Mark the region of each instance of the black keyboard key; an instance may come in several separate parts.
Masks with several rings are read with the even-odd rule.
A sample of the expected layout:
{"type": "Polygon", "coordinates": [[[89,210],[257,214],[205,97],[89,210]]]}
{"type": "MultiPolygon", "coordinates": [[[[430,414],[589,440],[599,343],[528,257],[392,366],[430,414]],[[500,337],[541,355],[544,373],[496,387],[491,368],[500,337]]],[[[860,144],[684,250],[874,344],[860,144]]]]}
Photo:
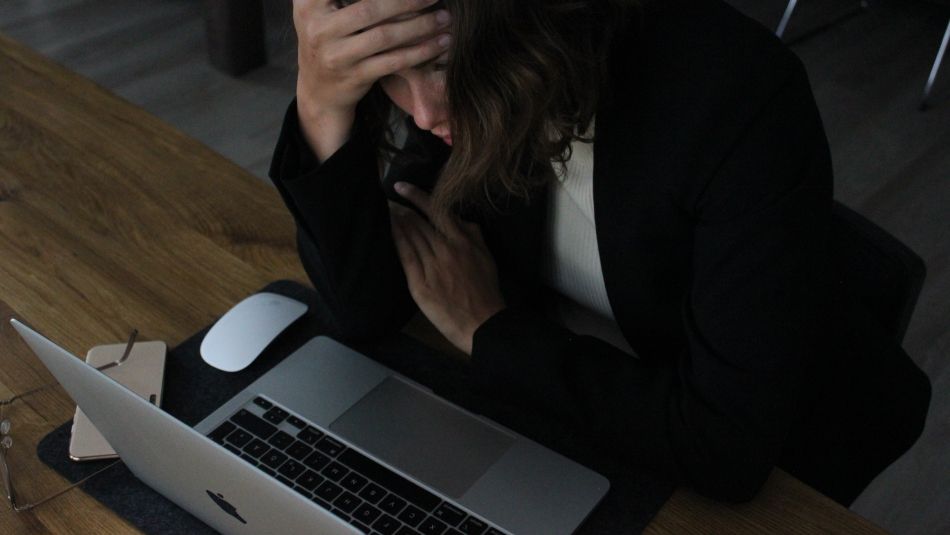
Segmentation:
{"type": "Polygon", "coordinates": [[[406,501],[393,494],[389,494],[379,503],[379,507],[384,511],[395,516],[404,508],[407,503],[406,501]]]}
{"type": "Polygon", "coordinates": [[[382,513],[380,510],[370,504],[364,502],[353,514],[353,517],[361,522],[368,524],[372,524],[382,513]]]}
{"type": "Polygon", "coordinates": [[[419,535],[419,532],[414,530],[409,527],[405,526],[402,526],[396,534],[397,535],[419,535]]]}
{"type": "Polygon", "coordinates": [[[418,526],[426,516],[426,513],[412,505],[409,505],[399,514],[398,519],[412,527],[418,526]]]}
{"type": "Polygon", "coordinates": [[[393,535],[402,524],[394,518],[386,514],[382,514],[372,525],[373,529],[380,533],[382,535],[393,535]]]}
{"type": "Polygon", "coordinates": [[[227,436],[237,428],[233,423],[225,421],[216,428],[207,436],[215,442],[220,444],[224,444],[224,440],[226,436],[227,436]]]}
{"type": "Polygon", "coordinates": [[[273,405],[271,402],[261,397],[256,397],[253,401],[253,403],[266,410],[271,408],[273,405]]]}
{"type": "Polygon", "coordinates": [[[309,499],[312,495],[310,491],[304,488],[299,486],[295,486],[294,489],[296,491],[300,494],[309,499]]]}
{"type": "Polygon", "coordinates": [[[465,518],[466,513],[457,507],[448,503],[444,503],[432,513],[434,517],[439,519],[451,526],[458,526],[461,521],[465,518]]]}
{"type": "Polygon", "coordinates": [[[258,465],[258,468],[265,473],[271,476],[276,476],[276,472],[262,464],[258,465]]]}
{"type": "Polygon", "coordinates": [[[264,419],[273,424],[278,424],[284,421],[290,414],[278,407],[273,407],[266,411],[263,416],[264,419]]]}
{"type": "Polygon", "coordinates": [[[359,496],[368,502],[375,504],[381,500],[386,493],[386,491],[374,483],[369,483],[363,490],[359,492],[359,496]]]}
{"type": "Polygon", "coordinates": [[[289,447],[285,450],[287,454],[297,460],[303,460],[313,452],[313,449],[302,441],[297,440],[289,447]]]}
{"type": "Polygon", "coordinates": [[[330,437],[325,437],[317,443],[315,447],[320,451],[321,451],[332,457],[336,457],[340,452],[344,450],[345,446],[341,443],[330,437]]]}
{"type": "Polygon", "coordinates": [[[460,531],[468,535],[482,535],[488,527],[487,523],[475,517],[468,517],[459,527],[460,531]]]}
{"type": "Polygon", "coordinates": [[[350,515],[363,501],[350,492],[345,492],[333,502],[334,506],[350,515]]]}
{"type": "Polygon", "coordinates": [[[456,529],[452,528],[448,528],[450,529],[443,535],[464,535],[464,534],[456,529]]]}
{"type": "Polygon", "coordinates": [[[361,532],[365,534],[370,534],[371,532],[370,528],[355,519],[351,519],[350,524],[356,528],[361,532]]]}
{"type": "Polygon", "coordinates": [[[283,464],[287,460],[287,456],[280,452],[274,449],[272,449],[260,458],[261,462],[267,466],[275,470],[283,464]]]}
{"type": "Polygon", "coordinates": [[[427,512],[434,510],[442,502],[438,497],[354,450],[350,449],[341,454],[339,458],[344,464],[366,476],[371,480],[379,484],[427,512]]]}
{"type": "Polygon", "coordinates": [[[304,460],[304,464],[316,471],[320,471],[329,464],[330,458],[319,452],[314,452],[304,460]]]}
{"type": "Polygon", "coordinates": [[[366,484],[368,480],[364,477],[354,472],[353,471],[340,481],[341,486],[354,493],[359,492],[366,484]]]}
{"type": "Polygon", "coordinates": [[[343,489],[331,481],[326,481],[317,487],[315,494],[322,499],[328,502],[331,502],[339,496],[343,491],[343,489]]]}
{"type": "Polygon", "coordinates": [[[328,465],[321,473],[329,479],[336,482],[340,481],[347,473],[349,471],[344,467],[338,463],[334,462],[328,465]]]}
{"type": "Polygon", "coordinates": [[[224,446],[230,451],[235,454],[239,456],[243,454],[242,453],[241,450],[230,444],[225,444],[224,446]]]}
{"type": "Polygon", "coordinates": [[[294,486],[292,481],[280,475],[277,475],[277,479],[283,484],[289,487],[293,488],[294,486]]]}
{"type": "Polygon", "coordinates": [[[244,452],[254,458],[259,458],[263,455],[270,450],[270,447],[259,439],[254,439],[242,449],[244,452]]]}
{"type": "Polygon", "coordinates": [[[422,533],[426,535],[442,535],[447,528],[447,525],[434,517],[429,517],[420,524],[417,529],[422,533]]]}
{"type": "Polygon", "coordinates": [[[258,463],[257,463],[256,459],[246,454],[245,454],[241,456],[241,458],[249,463],[253,466],[257,466],[258,463]]]}
{"type": "Polygon", "coordinates": [[[308,426],[304,421],[300,419],[295,416],[290,416],[287,418],[287,422],[298,429],[303,429],[308,426]]]}
{"type": "Polygon", "coordinates": [[[244,428],[263,440],[266,440],[277,431],[277,428],[259,417],[244,409],[243,409],[230,418],[231,421],[244,428]]]}
{"type": "Polygon", "coordinates": [[[497,529],[492,527],[493,528],[489,528],[488,532],[484,535],[506,535],[505,533],[497,529]]]}
{"type": "Polygon", "coordinates": [[[312,445],[316,443],[323,435],[322,432],[312,427],[308,427],[297,434],[297,438],[306,443],[312,445]]]}
{"type": "Polygon", "coordinates": [[[306,469],[303,465],[293,460],[289,460],[278,468],[278,473],[279,473],[292,480],[293,480],[303,474],[306,469]]]}
{"type": "Polygon", "coordinates": [[[345,521],[349,521],[350,518],[348,514],[347,515],[344,511],[335,508],[330,511],[334,514],[345,521]]]}
{"type": "Polygon", "coordinates": [[[316,503],[325,509],[329,510],[332,508],[331,504],[321,498],[317,496],[313,496],[315,497],[312,497],[312,501],[316,503]]]}
{"type": "Polygon", "coordinates": [[[296,483],[310,491],[312,491],[319,485],[325,481],[325,479],[311,470],[307,470],[296,479],[296,483]]]}
{"type": "Polygon", "coordinates": [[[253,438],[251,434],[241,429],[237,429],[226,437],[226,442],[232,444],[238,448],[242,448],[253,438]]]}
{"type": "Polygon", "coordinates": [[[294,442],[294,438],[289,434],[283,431],[279,431],[271,437],[267,442],[272,445],[281,450],[285,449],[294,442]]]}

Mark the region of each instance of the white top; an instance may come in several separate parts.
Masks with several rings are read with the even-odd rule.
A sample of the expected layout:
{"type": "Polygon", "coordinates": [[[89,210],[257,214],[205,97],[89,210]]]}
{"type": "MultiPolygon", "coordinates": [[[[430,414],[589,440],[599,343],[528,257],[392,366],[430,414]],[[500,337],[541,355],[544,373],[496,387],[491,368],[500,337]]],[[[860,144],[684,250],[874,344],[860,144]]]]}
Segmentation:
{"type": "MultiPolygon", "coordinates": [[[[555,307],[550,311],[552,318],[576,333],[595,336],[627,352],[634,354],[615,321],[604,284],[596,233],[593,197],[593,144],[576,141],[572,144],[572,157],[564,166],[554,163],[557,179],[549,197],[548,213],[542,255],[542,280],[560,295],[555,307]]],[[[595,127],[593,123],[586,137],[592,136],[595,127]]]]}

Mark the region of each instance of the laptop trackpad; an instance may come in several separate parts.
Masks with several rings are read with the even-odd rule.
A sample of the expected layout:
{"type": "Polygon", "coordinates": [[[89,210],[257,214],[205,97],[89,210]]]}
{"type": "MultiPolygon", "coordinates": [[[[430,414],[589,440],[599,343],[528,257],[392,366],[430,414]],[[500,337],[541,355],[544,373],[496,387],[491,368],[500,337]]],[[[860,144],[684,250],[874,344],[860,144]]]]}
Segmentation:
{"type": "Polygon", "coordinates": [[[501,457],[514,441],[509,435],[486,424],[424,391],[395,377],[388,377],[330,425],[330,429],[374,455],[452,497],[458,499],[493,464],[501,457]]]}

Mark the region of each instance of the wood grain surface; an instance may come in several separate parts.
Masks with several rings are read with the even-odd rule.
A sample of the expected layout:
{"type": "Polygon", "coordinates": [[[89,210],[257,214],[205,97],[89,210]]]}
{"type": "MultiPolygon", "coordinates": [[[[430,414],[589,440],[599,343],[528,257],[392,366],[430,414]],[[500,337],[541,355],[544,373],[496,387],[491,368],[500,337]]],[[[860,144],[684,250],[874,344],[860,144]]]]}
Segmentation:
{"type": "MultiPolygon", "coordinates": [[[[0,35],[0,298],[21,317],[77,356],[100,343],[123,341],[132,328],[138,328],[144,340],[162,340],[172,346],[219,316],[243,296],[280,277],[306,281],[294,247],[294,224],[275,191],[216,153],[145,112],[0,35]]],[[[27,514],[16,515],[0,506],[0,533],[127,533],[136,531],[95,500],[75,490],[27,514]]],[[[18,462],[18,488],[27,500],[57,490],[65,482],[31,455],[18,455],[72,415],[72,405],[46,392],[37,399],[17,404],[16,440],[23,450],[10,450],[18,462]]],[[[0,345],[0,394],[24,392],[47,376],[3,321],[0,345]]]]}
{"type": "MultiPolygon", "coordinates": [[[[0,301],[0,395],[22,392],[50,377],[10,329],[7,318],[14,313],[77,356],[98,343],[122,342],[133,327],[139,329],[142,340],[162,340],[173,346],[226,311],[236,300],[273,280],[284,277],[307,282],[294,249],[294,224],[275,191],[212,151],[140,109],[0,35],[0,223],[0,301]]],[[[650,527],[647,533],[875,533],[881,530],[777,470],[757,499],[737,507],[708,501],[686,490],[677,491],[650,527]]],[[[129,525],[81,491],[73,491],[31,512],[17,515],[0,505],[0,533],[136,533],[129,525]]],[[[31,444],[71,416],[73,406],[62,394],[52,390],[16,407],[16,443],[31,444]]],[[[17,486],[25,498],[40,497],[66,483],[23,448],[16,451],[17,486]]],[[[412,323],[427,341],[425,321],[412,323]]]]}

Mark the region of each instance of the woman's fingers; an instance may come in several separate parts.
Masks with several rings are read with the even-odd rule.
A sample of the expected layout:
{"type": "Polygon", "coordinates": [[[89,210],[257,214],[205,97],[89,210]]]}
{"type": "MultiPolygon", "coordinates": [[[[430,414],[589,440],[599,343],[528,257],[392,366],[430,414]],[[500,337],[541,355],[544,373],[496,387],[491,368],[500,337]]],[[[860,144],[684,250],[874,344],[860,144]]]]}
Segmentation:
{"type": "Polygon", "coordinates": [[[497,269],[491,253],[466,234],[475,232],[480,240],[481,233],[476,224],[458,221],[453,222],[462,237],[457,241],[450,240],[413,210],[390,201],[393,238],[405,273],[410,294],[421,311],[438,330],[457,347],[470,354],[474,332],[487,319],[505,307],[505,300],[499,289],[497,269]],[[434,254],[429,252],[429,246],[434,250],[434,254]]]}
{"type": "Polygon", "coordinates": [[[331,13],[337,10],[337,0],[292,0],[293,11],[295,16],[306,16],[318,14],[326,14],[331,13]]]}
{"type": "Polygon", "coordinates": [[[431,203],[429,194],[412,184],[407,182],[400,181],[394,184],[395,191],[418,207],[430,220],[432,215],[431,210],[431,203]]]}
{"type": "MultiPolygon", "coordinates": [[[[397,192],[416,206],[425,214],[428,219],[427,226],[434,232],[439,232],[450,240],[455,241],[468,237],[468,232],[462,227],[468,223],[460,222],[456,217],[450,217],[443,221],[437,230],[431,225],[434,220],[430,194],[419,188],[407,182],[400,182],[394,183],[394,188],[397,192]]],[[[481,240],[480,235],[477,239],[481,240]]]]}
{"type": "Polygon", "coordinates": [[[416,249],[410,241],[404,229],[404,225],[397,221],[398,216],[393,215],[391,224],[392,236],[399,260],[410,284],[423,276],[424,268],[424,263],[420,257],[416,249]]]}
{"type": "Polygon", "coordinates": [[[391,220],[393,225],[398,228],[404,242],[412,248],[421,260],[435,255],[435,230],[417,214],[410,209],[391,203],[391,220]]]}
{"type": "Polygon", "coordinates": [[[462,229],[470,239],[487,251],[487,245],[484,238],[480,225],[474,222],[462,221],[460,225],[462,229]]]}
{"type": "Polygon", "coordinates": [[[356,66],[362,77],[378,79],[396,72],[400,70],[418,65],[436,58],[446,51],[451,41],[449,34],[441,34],[416,44],[402,48],[393,49],[366,58],[356,66]]]}
{"type": "Polygon", "coordinates": [[[435,12],[414,16],[405,20],[390,22],[378,25],[361,33],[353,35],[341,42],[340,54],[359,59],[368,58],[385,51],[410,47],[432,38],[435,34],[449,25],[449,15],[447,11],[442,10],[435,12]]]}
{"type": "Polygon", "coordinates": [[[390,19],[415,13],[432,5],[439,0],[361,0],[340,9],[333,14],[333,29],[334,35],[343,36],[352,34],[365,30],[390,19]]]}

